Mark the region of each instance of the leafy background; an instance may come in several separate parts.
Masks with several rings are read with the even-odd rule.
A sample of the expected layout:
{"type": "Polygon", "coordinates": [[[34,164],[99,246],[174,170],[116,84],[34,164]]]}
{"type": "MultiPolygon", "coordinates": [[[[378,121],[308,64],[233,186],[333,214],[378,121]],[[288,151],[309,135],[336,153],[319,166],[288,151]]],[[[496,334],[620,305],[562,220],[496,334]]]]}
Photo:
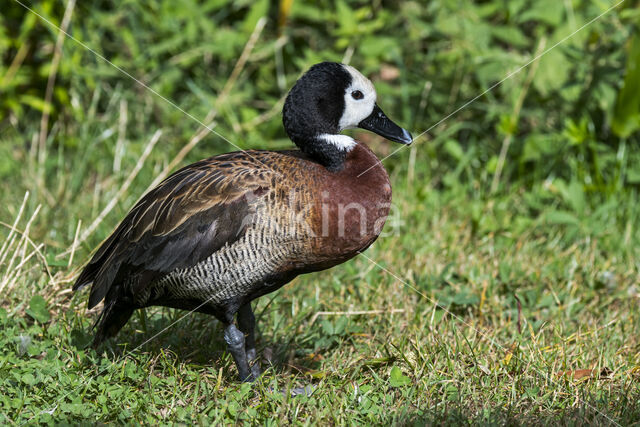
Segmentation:
{"type": "MultiPolygon", "coordinates": [[[[638,420],[638,409],[625,400],[636,393],[640,346],[632,331],[637,331],[640,161],[640,11],[637,1],[627,0],[595,22],[581,28],[616,3],[598,0],[376,1],[236,1],[68,2],[52,0],[26,2],[41,18],[14,0],[5,0],[0,17],[0,234],[1,342],[10,350],[0,356],[1,418],[12,422],[92,419],[158,421],[263,420],[272,416],[289,421],[380,422],[379,413],[396,423],[412,420],[507,420],[516,415],[606,422],[638,420]],[[322,60],[349,62],[374,81],[382,108],[415,135],[429,129],[411,146],[383,161],[393,180],[397,217],[391,219],[384,237],[366,254],[396,276],[384,274],[362,257],[327,273],[301,278],[258,307],[262,309],[262,349],[274,352],[274,370],[263,380],[281,386],[295,364],[293,381],[311,376],[320,389],[313,397],[282,401],[263,387],[259,404],[249,386],[236,384],[223,344],[210,342],[218,327],[208,319],[191,315],[172,337],[155,340],[131,357],[122,348],[133,348],[180,317],[180,312],[158,309],[132,321],[104,357],[83,348],[93,313],[84,314],[85,295],[72,296],[68,289],[78,269],[156,177],[191,161],[234,149],[227,141],[201,128],[200,120],[241,148],[289,148],[279,112],[288,89],[306,68],[322,60]],[[323,311],[386,310],[404,308],[404,314],[365,316],[314,315],[323,311]],[[577,384],[557,376],[582,367],[607,377],[577,384]],[[87,377],[95,378],[80,393],[62,394],[55,383],[71,391],[87,377]],[[59,38],[58,27],[68,12],[68,32],[77,40],[59,38]],[[208,406],[204,394],[226,404],[208,406]],[[107,406],[111,398],[129,402],[123,406],[107,406]],[[147,374],[158,363],[163,374],[147,374]],[[145,392],[157,386],[159,399],[145,392]],[[167,100],[134,81],[123,70],[167,100]],[[442,307],[461,317],[451,318],[442,307]]],[[[354,131],[383,158],[397,148],[373,135],[354,131]]]]}

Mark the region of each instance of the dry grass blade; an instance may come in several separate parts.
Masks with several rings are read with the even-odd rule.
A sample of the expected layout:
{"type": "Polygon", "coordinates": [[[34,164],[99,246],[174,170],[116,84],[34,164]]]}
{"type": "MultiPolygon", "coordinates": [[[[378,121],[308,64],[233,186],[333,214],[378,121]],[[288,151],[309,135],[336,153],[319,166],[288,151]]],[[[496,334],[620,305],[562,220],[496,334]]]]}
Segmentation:
{"type": "Polygon", "coordinates": [[[312,324],[316,321],[318,317],[323,316],[343,315],[344,316],[366,315],[385,314],[405,313],[405,309],[397,309],[393,309],[385,310],[372,310],[350,311],[322,311],[316,312],[309,323],[312,324]]]}
{"type": "Polygon", "coordinates": [[[66,31],[70,23],[72,14],[75,6],[75,0],[69,0],[67,4],[59,32],[57,36],[54,53],[48,78],[44,102],[45,106],[41,119],[38,147],[39,178],[39,182],[43,184],[44,170],[44,164],[46,157],[46,139],[47,139],[50,110],[49,106],[51,105],[56,78],[62,54],[62,47],[64,43],[66,31]]]}
{"type": "Polygon", "coordinates": [[[266,18],[262,17],[258,21],[241,54],[233,69],[231,74],[217,98],[215,107],[209,112],[204,120],[207,126],[198,130],[189,141],[178,153],[152,182],[145,191],[145,193],[156,186],[169,175],[172,170],[187,156],[208,133],[215,125],[214,121],[217,116],[219,107],[227,98],[245,65],[267,22],[266,18]]]}
{"type": "Polygon", "coordinates": [[[5,259],[8,252],[8,248],[12,245],[12,242],[15,237],[15,231],[24,211],[27,201],[29,197],[29,192],[27,191],[24,196],[23,201],[20,207],[13,224],[10,228],[9,236],[5,240],[5,242],[0,250],[0,265],[2,265],[5,259]]]}
{"type": "Polygon", "coordinates": [[[78,238],[80,231],[82,222],[83,221],[79,220],[77,225],[75,234],[74,235],[74,240],[71,248],[71,250],[72,248],[67,267],[70,268],[73,262],[74,255],[78,245],[78,238]]]}
{"type": "Polygon", "coordinates": [[[79,238],[74,240],[72,246],[56,257],[61,258],[73,252],[77,246],[83,243],[97,228],[105,218],[117,204],[128,189],[142,168],[146,160],[151,153],[154,147],[162,134],[162,130],[157,130],[152,137],[142,153],[136,164],[116,194],[103,209],[91,224],[84,231],[79,238]]]}
{"type": "Polygon", "coordinates": [[[54,279],[48,267],[44,254],[42,253],[43,243],[36,244],[29,238],[29,234],[31,227],[41,208],[41,204],[37,207],[29,219],[23,231],[19,230],[17,226],[21,218],[28,195],[27,193],[21,209],[16,218],[13,225],[2,222],[0,224],[10,230],[9,233],[10,238],[7,239],[0,253],[0,266],[3,266],[4,272],[0,281],[0,293],[9,292],[13,292],[13,287],[8,285],[12,283],[16,285],[18,279],[23,273],[24,266],[36,255],[41,261],[50,284],[54,283],[54,279]],[[7,261],[7,255],[11,252],[11,256],[7,261]],[[28,247],[32,247],[32,251],[28,252],[28,247]],[[16,241],[18,235],[21,237],[16,241]]]}
{"type": "Polygon", "coordinates": [[[124,148],[126,136],[125,137],[128,118],[128,105],[126,100],[121,100],[120,103],[119,112],[118,135],[116,143],[113,164],[113,169],[114,173],[120,172],[121,166],[122,157],[124,153],[125,149],[124,148]]]}

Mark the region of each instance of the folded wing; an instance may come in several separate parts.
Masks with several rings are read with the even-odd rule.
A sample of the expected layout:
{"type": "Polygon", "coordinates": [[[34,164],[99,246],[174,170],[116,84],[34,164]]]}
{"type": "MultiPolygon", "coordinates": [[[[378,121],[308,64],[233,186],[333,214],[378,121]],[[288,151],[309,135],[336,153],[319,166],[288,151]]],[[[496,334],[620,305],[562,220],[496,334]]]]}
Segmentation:
{"type": "Polygon", "coordinates": [[[131,288],[125,293],[132,296],[141,291],[157,277],[173,270],[192,266],[205,259],[225,245],[233,243],[243,235],[249,218],[260,205],[257,201],[267,194],[274,180],[275,172],[259,160],[257,153],[238,152],[218,156],[195,163],[176,172],[147,194],[137,203],[114,232],[103,244],[80,275],[73,287],[75,291],[93,282],[88,307],[92,308],[113,290],[121,295],[125,280],[131,288]]]}

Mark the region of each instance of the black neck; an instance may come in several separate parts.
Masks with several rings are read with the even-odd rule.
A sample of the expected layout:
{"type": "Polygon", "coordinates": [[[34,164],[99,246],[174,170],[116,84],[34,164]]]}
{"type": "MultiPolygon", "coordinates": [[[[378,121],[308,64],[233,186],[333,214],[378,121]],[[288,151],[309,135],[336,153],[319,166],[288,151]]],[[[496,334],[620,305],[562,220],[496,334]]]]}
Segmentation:
{"type": "Polygon", "coordinates": [[[346,151],[323,139],[318,137],[318,135],[327,134],[338,134],[338,130],[337,126],[320,125],[323,122],[315,117],[317,113],[311,109],[303,111],[295,111],[289,107],[288,101],[283,112],[283,120],[285,129],[290,139],[306,154],[324,166],[331,171],[337,171],[342,169],[346,156],[346,151]]]}
{"type": "Polygon", "coordinates": [[[327,168],[329,171],[334,172],[340,171],[344,166],[345,158],[346,160],[347,151],[337,147],[331,143],[316,137],[311,141],[299,143],[298,141],[294,140],[297,146],[306,154],[327,168]]]}

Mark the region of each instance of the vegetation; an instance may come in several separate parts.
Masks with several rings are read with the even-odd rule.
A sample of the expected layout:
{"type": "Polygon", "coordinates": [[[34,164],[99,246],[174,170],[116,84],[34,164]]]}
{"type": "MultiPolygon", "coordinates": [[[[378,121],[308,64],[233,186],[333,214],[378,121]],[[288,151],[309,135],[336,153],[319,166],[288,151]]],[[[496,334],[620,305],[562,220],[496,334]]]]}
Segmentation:
{"type": "Polygon", "coordinates": [[[640,422],[640,350],[638,305],[640,301],[640,135],[640,10],[637,0],[605,0],[515,0],[402,2],[173,0],[97,2],[11,0],[3,3],[0,28],[0,379],[0,424],[96,422],[222,422],[376,424],[403,423],[499,423],[630,424],[640,422]],[[399,123],[421,135],[410,149],[402,149],[366,132],[353,132],[383,157],[394,187],[394,210],[383,236],[363,255],[327,272],[305,276],[257,303],[260,349],[272,366],[256,384],[238,384],[231,357],[224,351],[220,325],[210,317],[154,307],[135,317],[100,353],[87,348],[96,311],[86,312],[86,291],[74,296],[69,289],[82,264],[156,178],[200,158],[235,149],[289,147],[279,114],[286,91],[304,69],[322,59],[349,62],[374,80],[382,108],[399,123]],[[316,385],[312,396],[291,397],[276,390],[308,383],[316,385]],[[60,25],[75,39],[61,36],[60,25]]]}

